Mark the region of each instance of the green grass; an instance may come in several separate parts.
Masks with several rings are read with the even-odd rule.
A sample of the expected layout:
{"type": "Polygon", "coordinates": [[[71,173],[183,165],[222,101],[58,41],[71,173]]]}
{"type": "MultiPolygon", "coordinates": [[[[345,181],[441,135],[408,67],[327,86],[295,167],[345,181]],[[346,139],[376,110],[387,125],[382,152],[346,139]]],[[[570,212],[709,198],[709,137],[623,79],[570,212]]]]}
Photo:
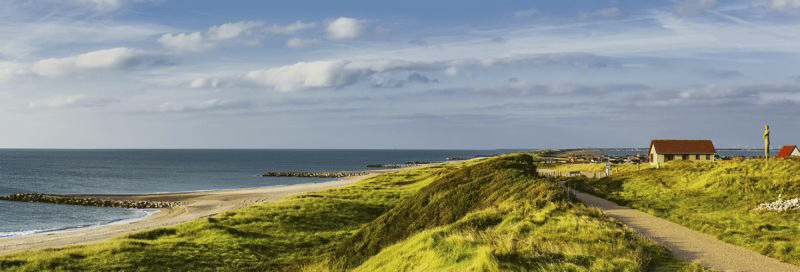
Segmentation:
{"type": "Polygon", "coordinates": [[[437,178],[465,165],[446,166],[384,174],[358,183],[352,186],[316,193],[309,193],[280,202],[260,204],[208,218],[197,220],[174,227],[151,230],[88,246],[69,247],[64,249],[42,250],[0,258],[0,268],[27,271],[56,270],[77,270],[90,271],[127,270],[156,271],[168,267],[178,270],[237,270],[241,271],[266,270],[295,271],[307,265],[326,261],[337,243],[345,240],[362,225],[368,223],[388,210],[401,200],[410,196],[437,178]]]}
{"type": "Polygon", "coordinates": [[[756,252],[787,262],[800,265],[800,216],[800,212],[770,212],[753,210],[758,204],[775,201],[781,194],[784,199],[800,197],[800,160],[777,159],[768,161],[756,160],[710,163],[672,162],[660,169],[651,169],[623,172],[608,178],[590,180],[577,178],[572,181],[581,189],[606,198],[715,236],[721,240],[748,248],[756,252]]]}
{"type": "Polygon", "coordinates": [[[516,155],[481,161],[389,173],[365,180],[351,186],[322,192],[305,194],[277,203],[265,203],[172,227],[145,231],[91,245],[41,250],[0,257],[0,269],[24,271],[72,270],[85,271],[303,271],[396,271],[400,270],[451,271],[490,271],[507,270],[530,271],[638,271],[653,270],[670,271],[703,269],[696,265],[690,266],[672,258],[666,249],[636,235],[622,224],[576,202],[550,179],[535,176],[535,167],[530,156],[516,155]]]}
{"type": "MultiPolygon", "coordinates": [[[[550,169],[559,172],[567,173],[573,171],[577,171],[593,173],[602,173],[605,171],[606,163],[539,163],[538,166],[543,169],[550,169]]],[[[644,163],[640,164],[612,164],[612,173],[614,174],[626,172],[637,171],[652,168],[649,163],[644,163]]]]}

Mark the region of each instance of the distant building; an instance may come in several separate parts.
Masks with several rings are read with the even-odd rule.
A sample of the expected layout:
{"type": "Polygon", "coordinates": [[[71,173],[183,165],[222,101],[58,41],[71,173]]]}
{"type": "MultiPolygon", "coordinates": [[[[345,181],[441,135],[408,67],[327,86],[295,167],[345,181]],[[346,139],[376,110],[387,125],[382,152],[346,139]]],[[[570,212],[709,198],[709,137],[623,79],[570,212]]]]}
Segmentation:
{"type": "Polygon", "coordinates": [[[659,166],[658,165],[674,160],[707,161],[714,161],[716,152],[713,144],[711,140],[652,140],[649,151],[649,162],[653,165],[659,166]]]}
{"type": "Polygon", "coordinates": [[[800,156],[800,150],[794,145],[790,145],[792,146],[783,146],[783,147],[777,156],[779,158],[786,158],[794,156],[800,156]]]}

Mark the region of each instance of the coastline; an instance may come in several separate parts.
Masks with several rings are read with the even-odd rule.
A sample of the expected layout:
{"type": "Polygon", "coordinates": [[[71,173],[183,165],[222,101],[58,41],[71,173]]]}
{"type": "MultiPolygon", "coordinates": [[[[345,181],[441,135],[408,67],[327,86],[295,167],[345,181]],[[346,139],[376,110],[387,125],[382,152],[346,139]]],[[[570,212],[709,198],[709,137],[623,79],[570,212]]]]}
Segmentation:
{"type": "MultiPolygon", "coordinates": [[[[83,225],[48,229],[43,230],[39,229],[15,232],[13,233],[22,233],[24,234],[4,235],[0,234],[0,245],[3,239],[7,239],[28,237],[36,235],[42,235],[62,233],[69,232],[92,229],[108,225],[123,224],[130,223],[145,219],[160,212],[162,209],[131,209],[134,210],[141,211],[143,215],[135,217],[108,221],[101,223],[83,225]]],[[[65,205],[63,204],[51,204],[54,205],[65,205]]]]}
{"type": "Polygon", "coordinates": [[[215,215],[227,211],[242,208],[259,203],[280,201],[291,195],[326,190],[346,186],[381,173],[402,169],[376,170],[367,175],[357,176],[322,182],[237,189],[228,189],[170,193],[117,195],[90,195],[93,197],[110,199],[127,200],[173,201],[182,203],[176,207],[159,209],[146,216],[91,226],[69,229],[41,232],[18,236],[0,238],[0,255],[30,250],[77,245],[89,244],[135,232],[161,227],[173,226],[196,219],[215,215]]]}
{"type": "Polygon", "coordinates": [[[159,209],[148,216],[99,225],[52,232],[44,232],[4,238],[0,238],[0,255],[5,255],[32,250],[91,244],[108,239],[155,228],[171,226],[264,202],[279,202],[291,195],[321,191],[347,186],[368,178],[384,173],[409,170],[452,163],[484,159],[488,157],[476,157],[464,160],[454,160],[417,165],[403,168],[372,170],[366,175],[347,177],[331,181],[285,185],[277,185],[262,187],[208,190],[170,193],[134,194],[114,194],[104,195],[92,194],[78,195],[109,199],[126,200],[145,200],[181,202],[177,207],[159,209]]]}

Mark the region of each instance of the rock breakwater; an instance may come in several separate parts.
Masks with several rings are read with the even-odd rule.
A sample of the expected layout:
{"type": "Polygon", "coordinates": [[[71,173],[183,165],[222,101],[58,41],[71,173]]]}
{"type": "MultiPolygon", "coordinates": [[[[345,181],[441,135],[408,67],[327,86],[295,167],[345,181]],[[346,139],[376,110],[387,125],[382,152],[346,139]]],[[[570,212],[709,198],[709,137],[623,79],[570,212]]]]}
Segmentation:
{"type": "Polygon", "coordinates": [[[414,161],[410,161],[405,163],[399,164],[368,164],[367,167],[372,168],[398,168],[411,167],[425,164],[429,164],[431,162],[414,161]]]}
{"type": "Polygon", "coordinates": [[[73,205],[104,207],[124,208],[147,209],[169,208],[177,206],[179,204],[175,202],[145,201],[117,200],[112,200],[93,198],[78,197],[66,195],[45,194],[25,193],[17,193],[5,196],[0,196],[0,200],[23,202],[38,202],[73,205]]]}
{"type": "Polygon", "coordinates": [[[367,167],[372,168],[400,168],[412,166],[414,165],[406,164],[368,164],[367,167]]]}
{"type": "Polygon", "coordinates": [[[261,175],[264,177],[297,177],[320,178],[342,178],[346,177],[366,175],[370,173],[369,171],[340,171],[338,172],[268,172],[261,175]]]}

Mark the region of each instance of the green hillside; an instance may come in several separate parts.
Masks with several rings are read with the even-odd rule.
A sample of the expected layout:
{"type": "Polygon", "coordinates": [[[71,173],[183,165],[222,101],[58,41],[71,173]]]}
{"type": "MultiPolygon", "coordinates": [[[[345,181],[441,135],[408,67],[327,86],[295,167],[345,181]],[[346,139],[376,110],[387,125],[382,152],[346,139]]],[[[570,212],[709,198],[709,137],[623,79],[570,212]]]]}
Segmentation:
{"type": "Polygon", "coordinates": [[[672,271],[697,268],[673,259],[666,249],[638,236],[621,224],[569,198],[553,180],[536,176],[532,158],[526,154],[477,161],[388,173],[343,188],[298,196],[282,202],[261,204],[172,227],[147,231],[92,245],[43,250],[0,257],[0,270],[28,271],[69,270],[92,271],[124,270],[131,271],[326,271],[330,270],[383,271],[413,270],[440,271],[491,271],[506,270],[529,271],[672,271]]]}
{"type": "Polygon", "coordinates": [[[582,189],[618,202],[716,236],[723,241],[747,247],[762,254],[795,264],[800,264],[800,229],[797,222],[800,222],[800,213],[796,211],[782,212],[762,211],[754,210],[759,204],[776,201],[780,197],[787,199],[800,197],[800,160],[776,159],[767,161],[755,160],[709,163],[670,162],[667,166],[660,169],[646,169],[638,171],[624,171],[611,177],[597,180],[576,179],[572,180],[582,189]]]}

